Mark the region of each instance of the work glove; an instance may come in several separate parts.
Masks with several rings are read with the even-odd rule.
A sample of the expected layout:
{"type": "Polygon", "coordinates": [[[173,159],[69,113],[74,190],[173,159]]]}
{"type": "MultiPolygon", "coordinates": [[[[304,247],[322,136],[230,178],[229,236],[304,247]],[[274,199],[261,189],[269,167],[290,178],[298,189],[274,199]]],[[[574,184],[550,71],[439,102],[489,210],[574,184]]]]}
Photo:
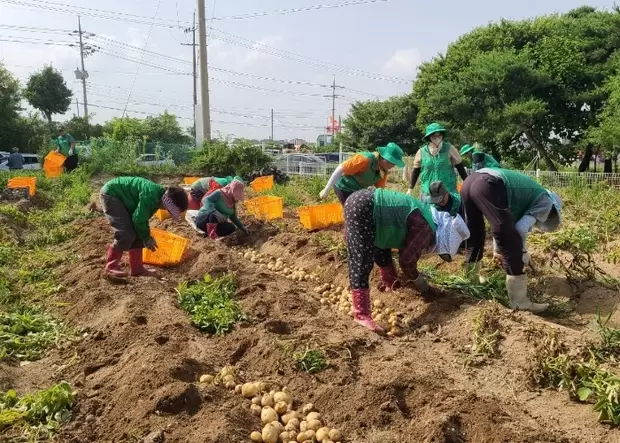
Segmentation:
{"type": "Polygon", "coordinates": [[[329,194],[330,190],[325,188],[319,193],[319,198],[322,200],[326,198],[329,194]]]}
{"type": "Polygon", "coordinates": [[[413,197],[414,195],[413,189],[408,189],[407,194],[409,196],[413,197]]]}
{"type": "Polygon", "coordinates": [[[228,219],[226,216],[217,211],[215,211],[214,214],[218,223],[222,223],[227,221],[228,219]]]}
{"type": "Polygon", "coordinates": [[[144,241],[144,247],[154,252],[157,250],[158,246],[156,240],[152,237],[150,237],[144,241]]]}
{"type": "Polygon", "coordinates": [[[429,285],[422,274],[421,273],[415,281],[414,279],[414,284],[416,288],[419,292],[423,294],[427,293],[430,289],[429,285]]]}
{"type": "Polygon", "coordinates": [[[527,250],[523,251],[522,259],[523,263],[524,266],[528,266],[530,263],[531,259],[531,255],[527,250]]]}

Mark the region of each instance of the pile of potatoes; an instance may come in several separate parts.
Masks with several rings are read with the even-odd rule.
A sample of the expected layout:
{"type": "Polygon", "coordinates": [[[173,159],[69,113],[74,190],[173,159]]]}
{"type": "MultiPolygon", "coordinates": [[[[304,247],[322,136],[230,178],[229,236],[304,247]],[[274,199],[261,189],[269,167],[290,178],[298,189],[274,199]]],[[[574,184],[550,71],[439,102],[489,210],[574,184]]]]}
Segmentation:
{"type": "Polygon", "coordinates": [[[312,282],[318,282],[320,279],[316,273],[312,273],[302,267],[290,267],[285,264],[282,258],[277,258],[264,254],[262,254],[252,249],[248,249],[246,252],[240,251],[238,255],[249,260],[253,263],[258,264],[260,269],[266,269],[281,275],[291,280],[301,282],[305,281],[312,282]]]}
{"type": "Polygon", "coordinates": [[[262,443],[311,443],[316,441],[324,443],[335,443],[342,441],[342,434],[339,430],[326,427],[322,415],[314,411],[313,404],[307,404],[299,411],[295,411],[293,407],[293,398],[290,391],[286,387],[279,391],[274,390],[267,392],[267,385],[263,383],[246,383],[240,386],[240,393],[246,398],[251,400],[250,408],[252,413],[260,417],[263,427],[261,432],[257,431],[252,432],[250,437],[253,442],[262,443]]]}
{"type": "Polygon", "coordinates": [[[401,312],[397,312],[393,309],[385,306],[382,300],[376,298],[373,302],[373,307],[372,316],[375,321],[379,323],[387,323],[391,326],[387,335],[396,336],[400,336],[404,335],[404,330],[413,326],[416,321],[410,316],[406,316],[401,312]]]}
{"type": "Polygon", "coordinates": [[[234,366],[226,366],[221,369],[219,373],[215,375],[207,374],[202,374],[198,381],[202,384],[206,384],[223,385],[228,389],[235,389],[237,385],[236,380],[236,372],[234,366]]]}
{"type": "Polygon", "coordinates": [[[320,301],[321,304],[325,306],[332,306],[340,312],[348,315],[353,316],[352,306],[351,302],[350,291],[340,286],[337,287],[332,284],[324,284],[314,288],[315,298],[320,301]]]}

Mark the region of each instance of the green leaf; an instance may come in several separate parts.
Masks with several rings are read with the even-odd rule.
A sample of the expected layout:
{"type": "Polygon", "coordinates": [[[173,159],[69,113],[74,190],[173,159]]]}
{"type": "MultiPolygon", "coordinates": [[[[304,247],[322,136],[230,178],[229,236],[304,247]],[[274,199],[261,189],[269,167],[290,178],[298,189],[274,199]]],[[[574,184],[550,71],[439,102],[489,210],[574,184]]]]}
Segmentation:
{"type": "Polygon", "coordinates": [[[586,387],[582,387],[578,389],[577,394],[579,400],[583,402],[587,401],[590,396],[593,392],[590,388],[586,387]]]}

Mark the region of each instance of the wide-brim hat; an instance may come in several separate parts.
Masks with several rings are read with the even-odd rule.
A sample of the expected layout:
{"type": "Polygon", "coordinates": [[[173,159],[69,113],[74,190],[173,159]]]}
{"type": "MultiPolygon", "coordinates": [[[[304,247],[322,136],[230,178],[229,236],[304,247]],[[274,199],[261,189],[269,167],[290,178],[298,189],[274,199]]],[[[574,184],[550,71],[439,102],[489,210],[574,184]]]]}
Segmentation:
{"type": "Polygon", "coordinates": [[[437,123],[430,123],[426,128],[425,134],[423,138],[423,140],[427,140],[429,136],[435,133],[440,132],[441,132],[445,134],[447,131],[441,124],[437,123]]]}
{"type": "Polygon", "coordinates": [[[406,165],[402,159],[404,155],[404,151],[395,143],[391,142],[386,145],[377,149],[381,157],[387,161],[399,167],[403,167],[406,165]]]}
{"type": "Polygon", "coordinates": [[[467,144],[463,146],[462,147],[459,154],[462,156],[467,154],[475,149],[475,147],[471,145],[467,144]]]}

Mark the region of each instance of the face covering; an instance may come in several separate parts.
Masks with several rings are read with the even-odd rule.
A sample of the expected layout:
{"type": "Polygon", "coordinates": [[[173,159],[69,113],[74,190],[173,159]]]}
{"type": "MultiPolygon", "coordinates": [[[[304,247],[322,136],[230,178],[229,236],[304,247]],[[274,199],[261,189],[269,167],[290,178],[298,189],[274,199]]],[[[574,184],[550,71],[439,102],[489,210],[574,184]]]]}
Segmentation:
{"type": "Polygon", "coordinates": [[[436,146],[440,146],[443,140],[443,136],[441,135],[432,135],[430,138],[432,143],[436,146]]]}

